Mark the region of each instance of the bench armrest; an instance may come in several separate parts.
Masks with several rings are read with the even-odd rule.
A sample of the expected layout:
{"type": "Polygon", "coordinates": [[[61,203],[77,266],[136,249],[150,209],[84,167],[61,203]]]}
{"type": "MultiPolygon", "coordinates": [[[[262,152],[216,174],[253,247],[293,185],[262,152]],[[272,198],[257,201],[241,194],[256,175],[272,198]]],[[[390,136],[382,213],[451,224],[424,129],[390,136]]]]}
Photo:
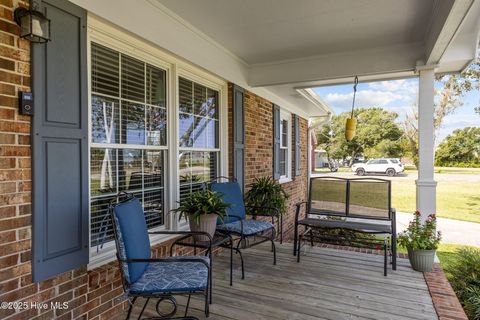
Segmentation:
{"type": "Polygon", "coordinates": [[[298,223],[299,218],[301,207],[304,203],[305,205],[309,203],[306,201],[302,201],[304,202],[299,202],[295,204],[296,206],[295,220],[295,224],[299,224],[298,223]]]}
{"type": "Polygon", "coordinates": [[[392,234],[395,234],[396,236],[396,210],[395,208],[391,208],[391,216],[392,230],[392,234]]]}

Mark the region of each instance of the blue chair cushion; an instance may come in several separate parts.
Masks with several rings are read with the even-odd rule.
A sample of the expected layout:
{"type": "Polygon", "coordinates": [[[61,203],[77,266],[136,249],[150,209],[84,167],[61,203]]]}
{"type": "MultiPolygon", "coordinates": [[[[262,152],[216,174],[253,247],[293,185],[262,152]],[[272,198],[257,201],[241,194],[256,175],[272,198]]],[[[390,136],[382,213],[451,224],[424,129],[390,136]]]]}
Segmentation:
{"type": "MultiPolygon", "coordinates": [[[[125,250],[125,255],[126,259],[148,259],[151,257],[150,244],[147,227],[142,207],[138,199],[134,198],[132,199],[114,206],[114,212],[117,223],[121,234],[120,241],[124,243],[120,247],[125,250]]],[[[148,262],[136,262],[134,263],[128,263],[128,282],[133,283],[140,278],[148,266],[148,262]]]]}
{"type": "MultiPolygon", "coordinates": [[[[179,262],[155,262],[149,263],[143,275],[134,283],[130,287],[130,293],[134,294],[151,293],[159,293],[180,292],[197,291],[206,289],[208,278],[208,269],[206,265],[200,262],[182,262],[181,260],[185,258],[193,258],[191,255],[186,257],[177,257],[179,262]]],[[[194,258],[200,258],[209,263],[208,257],[202,256],[195,256],[194,258]]]]}
{"type": "MultiPolygon", "coordinates": [[[[227,210],[227,215],[233,215],[238,216],[242,219],[245,219],[246,215],[242,192],[240,186],[237,182],[213,182],[210,186],[210,190],[221,193],[221,196],[224,202],[232,204],[227,210]]],[[[220,219],[217,219],[217,225],[224,223],[230,223],[238,220],[237,218],[225,216],[223,223],[220,219]]]]}
{"type": "MultiPolygon", "coordinates": [[[[243,220],[243,235],[248,236],[260,233],[268,230],[274,228],[273,224],[265,221],[255,220],[247,219],[249,220],[243,220]]],[[[241,235],[241,225],[240,221],[235,221],[237,222],[233,222],[220,225],[217,225],[217,230],[223,231],[236,234],[241,235]]]]}

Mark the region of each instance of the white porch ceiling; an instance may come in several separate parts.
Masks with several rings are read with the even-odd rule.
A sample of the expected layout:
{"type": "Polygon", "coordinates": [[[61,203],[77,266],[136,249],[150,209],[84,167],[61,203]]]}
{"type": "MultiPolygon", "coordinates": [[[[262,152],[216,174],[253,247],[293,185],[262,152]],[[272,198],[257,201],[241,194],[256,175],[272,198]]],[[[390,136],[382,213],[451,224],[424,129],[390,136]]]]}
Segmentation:
{"type": "Polygon", "coordinates": [[[269,63],[276,61],[296,59],[334,53],[423,42],[427,28],[431,19],[434,0],[352,0],[266,0],[262,1],[214,0],[157,0],[179,16],[219,43],[248,64],[269,63]]]}
{"type": "Polygon", "coordinates": [[[305,117],[325,115],[330,110],[322,102],[296,89],[336,83],[350,82],[355,74],[363,81],[371,81],[413,76],[417,65],[429,64],[438,65],[438,72],[458,72],[475,57],[480,27],[480,0],[256,0],[136,0],[134,6],[131,0],[70,0],[95,14],[207,70],[258,94],[305,117]]]}

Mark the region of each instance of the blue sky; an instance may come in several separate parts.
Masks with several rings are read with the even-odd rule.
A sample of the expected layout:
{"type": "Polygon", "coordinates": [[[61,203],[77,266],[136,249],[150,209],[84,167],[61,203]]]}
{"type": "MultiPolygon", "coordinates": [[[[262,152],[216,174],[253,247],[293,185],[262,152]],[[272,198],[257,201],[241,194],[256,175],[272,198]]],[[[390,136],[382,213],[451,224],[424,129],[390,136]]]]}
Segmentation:
{"type": "MultiPolygon", "coordinates": [[[[411,113],[418,100],[418,78],[411,78],[409,79],[364,83],[360,83],[357,87],[356,103],[354,107],[381,107],[395,112],[399,114],[399,121],[402,121],[408,113],[411,113]]],[[[471,91],[463,97],[464,105],[457,109],[455,113],[446,117],[443,124],[438,133],[437,144],[455,129],[462,128],[469,126],[480,126],[480,116],[474,113],[474,109],[480,102],[480,91],[471,91]]],[[[353,82],[352,84],[321,87],[315,88],[314,91],[328,104],[332,107],[336,114],[351,110],[353,91],[353,82]]]]}

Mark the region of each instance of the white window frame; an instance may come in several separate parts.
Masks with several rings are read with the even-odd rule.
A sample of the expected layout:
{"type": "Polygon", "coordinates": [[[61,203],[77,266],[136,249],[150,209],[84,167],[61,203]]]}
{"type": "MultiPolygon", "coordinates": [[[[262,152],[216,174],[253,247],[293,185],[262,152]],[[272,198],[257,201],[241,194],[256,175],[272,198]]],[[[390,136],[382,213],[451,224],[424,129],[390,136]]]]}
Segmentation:
{"type": "Polygon", "coordinates": [[[287,150],[286,163],[286,174],[280,176],[279,181],[280,184],[290,182],[292,181],[292,114],[282,108],[280,111],[280,150],[287,150]],[[287,121],[287,148],[283,147],[283,121],[287,121]]]}
{"type": "MultiPolygon", "coordinates": [[[[179,223],[177,214],[165,214],[178,206],[177,202],[179,198],[179,161],[178,157],[179,151],[179,141],[178,78],[183,77],[196,82],[212,89],[218,91],[219,115],[219,148],[214,149],[219,151],[218,163],[218,174],[224,176],[228,174],[228,99],[227,95],[228,89],[228,83],[224,80],[201,69],[188,62],[169,53],[164,50],[122,30],[96,16],[89,14],[88,19],[87,48],[88,85],[89,153],[88,157],[90,162],[90,149],[93,145],[91,139],[91,118],[92,114],[91,97],[91,43],[94,42],[162,69],[166,71],[167,136],[167,146],[161,149],[165,150],[167,171],[164,178],[165,200],[164,208],[165,212],[164,225],[150,230],[188,230],[188,226],[185,222],[179,223]]],[[[101,251],[97,253],[95,247],[90,247],[90,223],[89,225],[89,238],[90,260],[87,268],[90,270],[115,260],[115,241],[106,242],[101,251]]],[[[175,235],[150,235],[150,241],[152,246],[169,240],[176,237],[175,235]]],[[[135,148],[135,145],[127,145],[128,148],[135,148]]],[[[89,191],[89,204],[90,202],[90,189],[89,191]]]]}

